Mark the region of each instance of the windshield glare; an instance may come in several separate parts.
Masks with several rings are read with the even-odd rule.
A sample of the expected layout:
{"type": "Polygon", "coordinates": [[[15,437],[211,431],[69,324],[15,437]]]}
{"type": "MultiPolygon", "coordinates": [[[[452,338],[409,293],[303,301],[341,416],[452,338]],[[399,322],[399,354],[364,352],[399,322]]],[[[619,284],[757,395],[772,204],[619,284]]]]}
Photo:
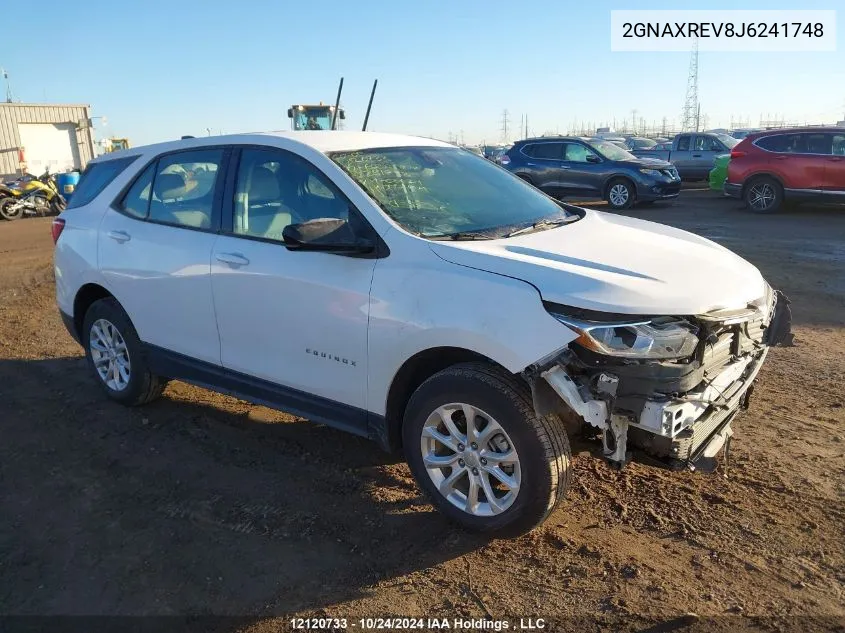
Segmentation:
{"type": "Polygon", "coordinates": [[[504,236],[516,227],[532,225],[542,220],[577,217],[527,183],[486,159],[460,149],[445,147],[395,147],[331,153],[330,158],[349,174],[382,208],[390,217],[405,229],[424,237],[437,237],[460,233],[481,233],[480,238],[491,239],[504,236]]]}
{"type": "Polygon", "coordinates": [[[716,134],[717,138],[729,149],[731,149],[740,142],[740,140],[726,134],[716,134]]]}
{"type": "Polygon", "coordinates": [[[626,150],[612,143],[605,141],[589,141],[588,144],[608,159],[613,160],[634,160],[637,158],[626,150]]]}

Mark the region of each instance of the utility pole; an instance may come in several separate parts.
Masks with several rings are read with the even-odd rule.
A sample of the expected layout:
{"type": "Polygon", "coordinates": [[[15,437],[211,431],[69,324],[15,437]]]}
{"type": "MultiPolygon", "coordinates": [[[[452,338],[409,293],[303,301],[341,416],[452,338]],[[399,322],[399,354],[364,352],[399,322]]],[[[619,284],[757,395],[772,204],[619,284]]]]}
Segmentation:
{"type": "Polygon", "coordinates": [[[509,113],[507,109],[504,109],[502,113],[502,125],[500,129],[502,133],[502,138],[503,142],[507,142],[509,135],[509,125],[510,121],[509,117],[509,113]]]}

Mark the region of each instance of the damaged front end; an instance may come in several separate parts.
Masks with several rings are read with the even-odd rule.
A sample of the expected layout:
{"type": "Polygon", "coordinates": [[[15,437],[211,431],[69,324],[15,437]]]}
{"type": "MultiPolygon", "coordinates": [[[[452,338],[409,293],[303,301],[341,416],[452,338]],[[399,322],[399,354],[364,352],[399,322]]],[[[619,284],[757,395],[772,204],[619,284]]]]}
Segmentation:
{"type": "Polygon", "coordinates": [[[769,289],[766,296],[742,309],[713,312],[692,317],[636,317],[602,314],[551,304],[546,309],[580,336],[562,352],[525,370],[534,394],[535,406],[540,413],[561,412],[560,405],[602,432],[604,456],[614,465],[622,468],[629,459],[628,446],[634,446],[671,468],[715,469],[715,458],[732,436],[731,424],[737,413],[748,406],[754,381],[771,346],[792,343],[790,301],[780,292],[769,289]]]}

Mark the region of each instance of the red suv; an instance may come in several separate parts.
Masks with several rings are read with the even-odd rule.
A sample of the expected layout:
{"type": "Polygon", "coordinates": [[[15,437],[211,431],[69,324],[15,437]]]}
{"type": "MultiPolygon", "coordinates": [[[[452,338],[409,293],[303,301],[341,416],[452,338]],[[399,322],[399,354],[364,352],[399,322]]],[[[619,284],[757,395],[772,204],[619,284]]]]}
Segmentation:
{"type": "Polygon", "coordinates": [[[757,212],[775,212],[785,200],[829,202],[845,202],[845,128],[831,127],[814,127],[771,130],[750,134],[732,149],[724,190],[727,195],[743,200],[750,209],[757,212]]]}

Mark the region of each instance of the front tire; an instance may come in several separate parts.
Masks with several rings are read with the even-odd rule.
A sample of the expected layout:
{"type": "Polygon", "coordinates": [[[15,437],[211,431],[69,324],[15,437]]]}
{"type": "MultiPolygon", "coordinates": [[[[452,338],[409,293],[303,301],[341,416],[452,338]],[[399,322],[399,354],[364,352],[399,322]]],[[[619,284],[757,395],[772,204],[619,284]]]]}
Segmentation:
{"type": "Polygon", "coordinates": [[[438,509],[453,521],[470,530],[508,537],[520,535],[540,525],[563,499],[571,478],[571,453],[568,438],[561,422],[555,417],[537,417],[528,386],[506,371],[485,363],[466,363],[447,368],[425,381],[412,396],[408,404],[403,424],[403,443],[406,457],[416,481],[438,509]]]}
{"type": "Polygon", "coordinates": [[[634,185],[628,180],[624,178],[617,178],[608,183],[605,199],[611,207],[616,210],[620,210],[627,209],[633,206],[636,194],[634,185]]]}
{"type": "Polygon", "coordinates": [[[752,180],[746,187],[743,196],[743,200],[747,208],[756,213],[775,213],[782,207],[783,201],[783,190],[779,182],[772,178],[768,177],[762,177],[752,180]]]}
{"type": "Polygon", "coordinates": [[[136,406],[148,403],[160,396],[167,382],[150,371],[143,353],[140,340],[127,314],[114,298],[109,297],[94,302],[86,312],[82,333],[85,352],[88,365],[98,383],[111,399],[128,406],[136,406]]]}

